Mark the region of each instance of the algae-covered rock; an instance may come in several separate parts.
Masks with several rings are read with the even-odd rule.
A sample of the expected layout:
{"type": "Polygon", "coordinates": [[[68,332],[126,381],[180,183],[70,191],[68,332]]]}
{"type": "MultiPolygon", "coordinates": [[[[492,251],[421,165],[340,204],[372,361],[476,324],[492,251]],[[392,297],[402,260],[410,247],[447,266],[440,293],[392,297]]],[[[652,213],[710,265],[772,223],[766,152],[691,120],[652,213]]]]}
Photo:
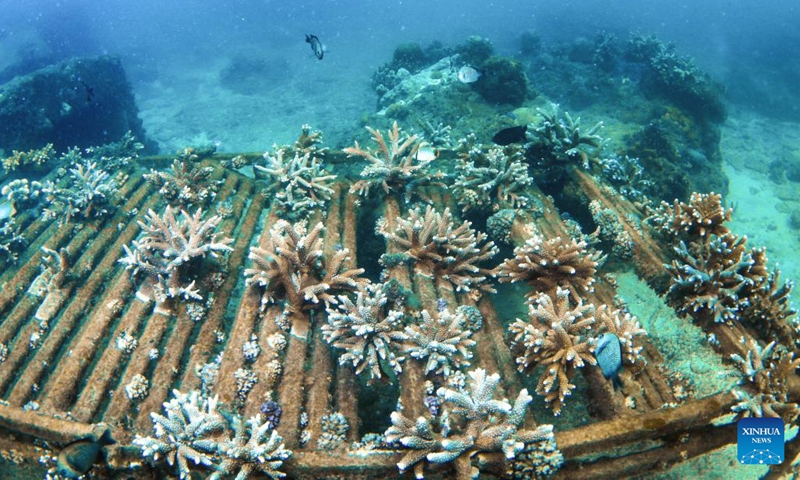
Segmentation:
{"type": "Polygon", "coordinates": [[[144,144],[148,144],[132,91],[119,58],[114,56],[77,58],[43,68],[30,74],[18,77],[0,87],[0,148],[7,152],[40,148],[51,142],[58,152],[74,146],[85,147],[110,143],[122,137],[129,131],[144,144]]]}
{"type": "Polygon", "coordinates": [[[479,81],[475,82],[474,87],[487,102],[499,104],[508,104],[516,106],[520,106],[526,98],[528,90],[528,80],[523,68],[519,61],[507,57],[493,56],[480,65],[479,69],[482,74],[479,81]]]}

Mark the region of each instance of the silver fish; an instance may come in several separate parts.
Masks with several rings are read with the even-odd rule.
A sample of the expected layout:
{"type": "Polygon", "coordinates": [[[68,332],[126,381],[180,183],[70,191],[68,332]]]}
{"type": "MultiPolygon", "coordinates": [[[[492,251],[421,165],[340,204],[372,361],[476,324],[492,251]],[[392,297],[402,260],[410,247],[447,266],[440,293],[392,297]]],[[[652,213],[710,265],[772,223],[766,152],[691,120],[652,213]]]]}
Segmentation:
{"type": "Polygon", "coordinates": [[[479,80],[481,73],[475,69],[468,66],[464,66],[459,69],[457,76],[458,80],[463,83],[473,83],[479,80]]]}
{"type": "Polygon", "coordinates": [[[606,379],[611,379],[615,388],[621,386],[618,374],[621,367],[621,345],[617,335],[609,332],[604,334],[598,339],[595,351],[595,356],[599,366],[606,379]]]}
{"type": "Polygon", "coordinates": [[[324,46],[316,35],[312,35],[306,34],[306,42],[309,43],[315,55],[318,60],[322,60],[324,55],[324,46]]]}
{"type": "Polygon", "coordinates": [[[6,220],[11,218],[16,212],[14,208],[13,204],[10,200],[0,203],[0,221],[6,220]]]}

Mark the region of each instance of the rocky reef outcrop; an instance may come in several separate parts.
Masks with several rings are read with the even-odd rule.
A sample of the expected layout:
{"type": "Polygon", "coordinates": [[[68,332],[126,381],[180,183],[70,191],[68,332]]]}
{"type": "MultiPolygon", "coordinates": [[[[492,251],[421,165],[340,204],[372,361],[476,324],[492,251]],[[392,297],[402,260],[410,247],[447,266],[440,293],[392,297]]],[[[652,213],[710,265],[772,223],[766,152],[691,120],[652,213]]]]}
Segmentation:
{"type": "Polygon", "coordinates": [[[27,75],[17,77],[0,87],[0,149],[10,154],[12,150],[23,150],[39,148],[51,142],[58,152],[74,146],[85,147],[107,143],[119,139],[129,131],[152,151],[156,145],[147,142],[145,133],[132,92],[120,59],[114,55],[97,57],[77,58],[43,68],[27,75]]]}

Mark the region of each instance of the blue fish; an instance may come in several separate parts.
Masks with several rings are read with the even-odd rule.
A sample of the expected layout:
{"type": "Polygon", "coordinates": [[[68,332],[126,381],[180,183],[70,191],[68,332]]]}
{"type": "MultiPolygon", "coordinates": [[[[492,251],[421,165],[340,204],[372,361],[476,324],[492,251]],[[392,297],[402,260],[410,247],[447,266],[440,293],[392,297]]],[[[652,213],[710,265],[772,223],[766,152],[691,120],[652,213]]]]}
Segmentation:
{"type": "Polygon", "coordinates": [[[613,333],[605,333],[598,339],[595,351],[595,356],[599,366],[605,378],[611,379],[615,389],[621,387],[621,382],[618,375],[621,368],[621,345],[618,336],[613,333]]]}

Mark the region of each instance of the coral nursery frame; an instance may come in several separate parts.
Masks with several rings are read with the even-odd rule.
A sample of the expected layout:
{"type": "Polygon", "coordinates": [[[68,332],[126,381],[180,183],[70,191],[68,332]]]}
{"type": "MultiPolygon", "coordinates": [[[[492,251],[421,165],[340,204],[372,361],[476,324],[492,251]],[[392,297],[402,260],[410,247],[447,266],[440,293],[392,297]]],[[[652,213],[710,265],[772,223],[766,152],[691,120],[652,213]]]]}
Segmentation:
{"type": "MultiPolygon", "coordinates": [[[[0,450],[14,453],[17,461],[35,463],[43,453],[42,441],[54,449],[108,427],[117,443],[106,448],[107,475],[123,478],[134,468],[137,478],[161,478],[157,469],[143,460],[139,448],[132,445],[133,429],[145,435],[152,431],[150,412],[159,412],[174,387],[186,391],[200,386],[194,367],[208,361],[218,330],[225,333],[225,352],[216,389],[222,403],[235,404],[236,394],[233,372],[243,365],[242,347],[254,332],[265,339],[277,329],[273,319],[281,309],[274,307],[261,314],[259,293],[245,286],[240,271],[248,265],[248,246],[265,243],[276,213],[265,209],[269,200],[259,193],[255,181],[232,170],[219,168],[215,174],[221,183],[216,200],[229,200],[233,212],[219,227],[235,239],[228,261],[228,271],[203,322],[191,322],[180,304],[168,316],[155,311],[153,304],[137,300],[131,275],[117,263],[123,248],[139,235],[136,212],[145,212],[158,204],[157,188],[134,173],[119,190],[124,202],[112,218],[78,229],[69,221],[61,225],[25,215],[18,220],[29,246],[18,262],[0,272],[0,340],[13,348],[0,367],[0,450]],[[44,246],[56,252],[65,247],[77,279],[71,282],[45,337],[35,350],[24,345],[38,328],[36,314],[44,300],[26,293],[38,274],[44,246]],[[123,389],[137,373],[150,377],[150,393],[136,408],[123,389]],[[139,347],[128,355],[113,345],[123,331],[138,337],[139,347]],[[35,400],[38,411],[25,411],[22,407],[35,400]],[[152,347],[162,351],[156,360],[147,355],[152,347]]],[[[623,393],[614,390],[596,366],[580,369],[587,385],[592,423],[554,434],[565,461],[557,478],[618,478],[663,470],[737,441],[731,408],[738,400],[731,391],[679,403],[665,375],[656,367],[664,360],[647,338],[643,354],[648,362],[636,372],[623,372],[624,392],[636,400],[636,411],[625,409],[623,393]]],[[[257,414],[265,390],[273,388],[284,411],[278,431],[294,453],[281,469],[291,478],[390,478],[398,476],[399,451],[386,450],[329,452],[317,448],[321,416],[334,409],[349,419],[348,443],[357,441],[359,416],[356,380],[352,368],[337,365],[330,346],[322,339],[317,319],[307,341],[291,336],[283,353],[263,351],[252,368],[257,371],[276,358],[284,365],[280,377],[256,383],[242,407],[246,416],[257,414]],[[300,448],[298,423],[302,411],[308,414],[312,441],[300,448]]],[[[393,268],[394,278],[417,294],[424,308],[435,310],[437,299],[478,306],[484,317],[484,328],[476,334],[477,345],[473,365],[501,374],[507,397],[515,396],[522,386],[491,296],[486,294],[477,304],[445,283],[393,268]]],[[[640,278],[655,286],[663,280],[669,257],[649,229],[625,223],[630,214],[641,218],[637,205],[607,192],[592,175],[573,167],[568,174],[584,196],[615,212],[634,241],[633,263],[640,278]]],[[[330,252],[340,245],[350,249],[352,260],[358,262],[356,227],[364,206],[344,183],[336,183],[326,216],[316,215],[325,224],[324,249],[330,252]]],[[[544,215],[534,220],[517,218],[511,233],[515,244],[524,242],[523,221],[534,221],[544,236],[566,235],[564,223],[551,199],[530,186],[544,207],[544,215]]],[[[408,362],[399,378],[402,402],[410,419],[421,413],[424,378],[421,366],[408,362]]],[[[748,355],[741,341],[759,335],[739,325],[710,324],[709,328],[726,354],[748,355]]],[[[502,453],[477,455],[483,473],[503,477],[506,467],[502,453]]],[[[599,282],[589,300],[612,305],[616,292],[611,282],[599,282]]],[[[797,439],[786,445],[786,462],[769,473],[776,477],[788,469],[800,452],[797,439]]],[[[453,205],[447,190],[429,185],[427,193],[438,209],[453,205]]],[[[401,203],[387,195],[382,206],[388,223],[403,214],[401,203]]],[[[450,476],[449,465],[425,467],[428,478],[450,476]]],[[[143,165],[166,168],[171,158],[149,157],[138,160],[143,165]]],[[[800,400],[800,383],[795,375],[789,381],[790,401],[800,400]]],[[[347,162],[343,153],[330,151],[321,154],[329,164],[347,162]]]]}

